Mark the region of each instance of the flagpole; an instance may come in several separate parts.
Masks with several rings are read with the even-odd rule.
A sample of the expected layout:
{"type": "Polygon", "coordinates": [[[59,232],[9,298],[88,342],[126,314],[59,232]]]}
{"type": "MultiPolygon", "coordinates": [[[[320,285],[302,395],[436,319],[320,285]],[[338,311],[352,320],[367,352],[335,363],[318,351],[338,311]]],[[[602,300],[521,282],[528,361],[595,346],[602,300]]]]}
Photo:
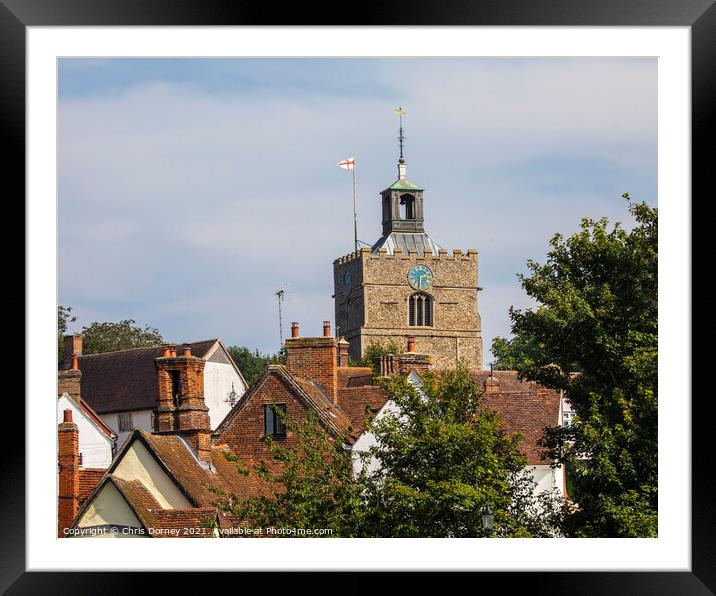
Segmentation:
{"type": "Polygon", "coordinates": [[[357,226],[357,219],[356,196],[356,168],[357,160],[354,155],[353,162],[353,166],[352,170],[353,174],[353,197],[354,219],[354,239],[355,251],[358,252],[357,226]]]}

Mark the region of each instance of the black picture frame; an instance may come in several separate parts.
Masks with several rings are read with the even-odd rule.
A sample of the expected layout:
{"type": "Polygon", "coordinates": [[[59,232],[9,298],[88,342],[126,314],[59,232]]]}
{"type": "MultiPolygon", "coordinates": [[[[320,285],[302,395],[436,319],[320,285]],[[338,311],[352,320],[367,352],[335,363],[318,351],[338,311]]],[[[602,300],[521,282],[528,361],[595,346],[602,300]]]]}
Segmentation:
{"type": "MultiPolygon", "coordinates": [[[[0,0],[0,107],[0,123],[5,146],[8,151],[4,160],[5,182],[10,182],[6,197],[20,204],[17,198],[25,195],[25,49],[26,27],[41,26],[342,25],[605,26],[674,26],[691,27],[692,81],[692,195],[705,194],[711,168],[708,147],[714,137],[713,112],[716,105],[716,9],[713,0],[456,0],[367,3],[329,9],[317,3],[282,4],[279,11],[272,3],[241,0],[91,0],[0,0]]],[[[509,591],[523,590],[530,594],[712,594],[716,592],[716,514],[713,507],[716,497],[710,483],[709,448],[692,443],[692,572],[591,572],[511,573],[509,578],[493,572],[477,581],[508,581],[509,591]]],[[[0,505],[3,533],[0,542],[0,589],[9,594],[65,594],[126,593],[138,588],[144,591],[159,588],[166,592],[174,581],[186,586],[186,574],[152,573],[39,573],[25,572],[25,457],[20,452],[4,458],[0,505]]],[[[365,573],[354,573],[350,581],[323,577],[309,583],[357,593],[374,589],[376,580],[365,573]]],[[[710,437],[710,417],[701,415],[692,417],[692,437],[710,437]]],[[[261,590],[265,580],[252,574],[242,578],[235,588],[247,590],[252,583],[261,590]]],[[[691,374],[684,384],[684,404],[691,398],[691,374]]],[[[290,588],[292,579],[281,577],[283,588],[290,588]]],[[[14,415],[14,425],[22,434],[24,427],[14,415]]],[[[219,580],[212,578],[203,588],[210,589],[219,580]]],[[[24,445],[23,436],[13,440],[15,445],[24,445]]],[[[43,398],[26,394],[26,399],[43,398]]],[[[296,584],[309,580],[304,576],[296,584]]]]}

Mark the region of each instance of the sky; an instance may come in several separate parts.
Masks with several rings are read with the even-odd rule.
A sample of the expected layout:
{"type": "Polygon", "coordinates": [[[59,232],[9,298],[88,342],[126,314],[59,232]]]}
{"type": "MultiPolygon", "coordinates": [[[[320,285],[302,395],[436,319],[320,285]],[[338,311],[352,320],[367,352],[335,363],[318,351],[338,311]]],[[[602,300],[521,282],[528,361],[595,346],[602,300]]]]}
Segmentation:
{"type": "Polygon", "coordinates": [[[335,165],[349,156],[357,155],[358,237],[370,245],[381,235],[379,192],[397,179],[397,105],[405,105],[405,154],[408,178],[425,188],[425,230],[447,250],[475,248],[479,253],[479,298],[486,366],[493,337],[510,335],[509,307],[528,308],[533,304],[519,285],[518,273],[526,273],[528,259],[544,263],[552,235],[576,233],[582,217],[605,218],[632,227],[622,194],[628,191],[633,200],[657,205],[657,60],[652,58],[381,58],[305,59],[61,59],[59,63],[58,144],[59,305],[71,306],[78,317],[70,332],[94,321],[132,320],[158,328],[166,340],[180,343],[218,337],[227,345],[240,345],[272,354],[280,347],[276,289],[286,289],[282,329],[286,338],[292,321],[300,321],[302,335],[321,335],[321,321],[333,318],[333,260],[353,250],[352,176],[335,165]]]}

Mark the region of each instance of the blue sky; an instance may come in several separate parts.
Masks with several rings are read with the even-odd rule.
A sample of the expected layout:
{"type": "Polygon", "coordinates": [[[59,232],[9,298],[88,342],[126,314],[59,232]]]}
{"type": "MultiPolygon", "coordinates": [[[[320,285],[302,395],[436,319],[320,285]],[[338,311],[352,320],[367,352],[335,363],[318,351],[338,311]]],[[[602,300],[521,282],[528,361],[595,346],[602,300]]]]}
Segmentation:
{"type": "Polygon", "coordinates": [[[528,259],[543,261],[553,233],[571,234],[584,216],[629,223],[622,192],[657,205],[657,64],[655,59],[611,58],[536,59],[408,59],[61,59],[59,69],[59,301],[79,314],[75,329],[94,320],[130,319],[159,328],[166,339],[178,342],[220,337],[226,342],[274,352],[279,344],[275,290],[285,286],[284,336],[292,319],[301,322],[303,335],[320,334],[322,319],[333,319],[332,261],[352,249],[352,184],[350,174],[334,165],[354,153],[358,155],[358,238],[370,244],[380,236],[379,192],[397,178],[397,104],[406,105],[406,157],[409,177],[425,188],[426,231],[443,247],[479,250],[480,304],[487,362],[491,337],[509,335],[508,307],[531,305],[516,279],[528,259]]]}

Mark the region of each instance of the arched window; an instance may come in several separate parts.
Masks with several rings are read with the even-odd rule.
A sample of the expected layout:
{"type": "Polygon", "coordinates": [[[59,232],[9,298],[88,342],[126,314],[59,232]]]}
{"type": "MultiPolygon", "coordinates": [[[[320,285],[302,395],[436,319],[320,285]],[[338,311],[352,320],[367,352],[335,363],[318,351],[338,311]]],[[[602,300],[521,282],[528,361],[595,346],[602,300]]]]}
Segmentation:
{"type": "Polygon", "coordinates": [[[409,194],[405,194],[400,197],[400,211],[401,219],[407,220],[411,220],[415,219],[415,197],[409,194]]]}
{"type": "Polygon", "coordinates": [[[408,322],[409,326],[433,326],[433,300],[430,295],[423,293],[414,293],[408,299],[408,322]]]}

